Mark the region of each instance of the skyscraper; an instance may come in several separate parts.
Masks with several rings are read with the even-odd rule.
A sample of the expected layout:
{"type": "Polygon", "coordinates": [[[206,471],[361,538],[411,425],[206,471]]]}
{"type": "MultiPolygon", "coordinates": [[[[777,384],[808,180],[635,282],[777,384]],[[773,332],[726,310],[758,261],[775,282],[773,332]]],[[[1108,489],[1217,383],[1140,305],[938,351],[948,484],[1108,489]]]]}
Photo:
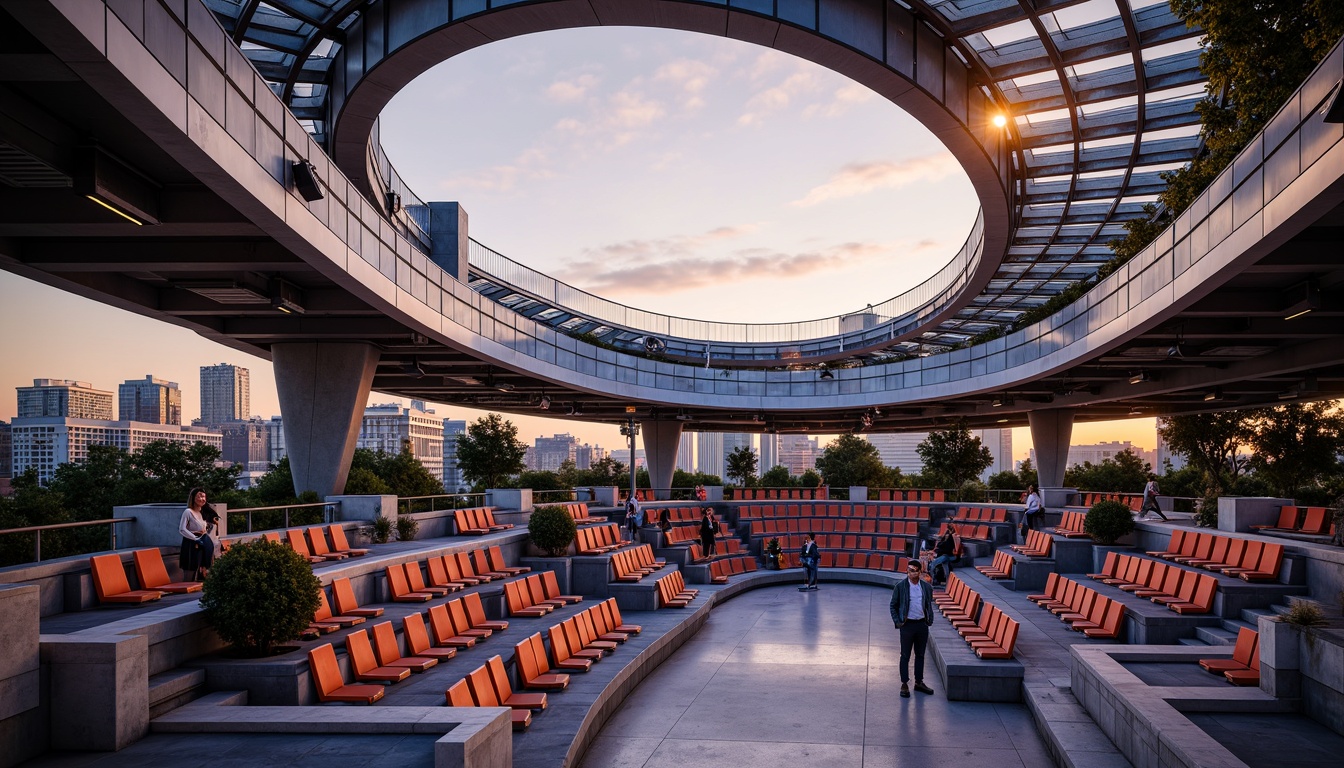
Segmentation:
{"type": "Polygon", "coordinates": [[[722,470],[724,458],[723,441],[723,433],[717,432],[699,432],[696,439],[697,451],[696,470],[701,473],[722,476],[722,470]]]}
{"type": "Polygon", "coordinates": [[[1012,429],[985,429],[981,430],[972,430],[972,435],[980,438],[984,447],[988,448],[993,456],[993,462],[981,475],[981,480],[987,480],[989,476],[1001,472],[1014,470],[1012,434],[1012,429]]]}
{"type": "MultiPolygon", "coordinates": [[[[732,453],[740,448],[746,448],[754,451],[753,435],[748,433],[724,433],[722,446],[723,464],[720,470],[715,473],[727,481],[727,459],[732,453]]],[[[757,477],[761,472],[758,456],[757,477]]]]}
{"type": "Polygon", "coordinates": [[[118,416],[120,420],[156,424],[180,425],[182,421],[181,407],[182,393],[177,383],[157,379],[148,374],[144,379],[128,380],[118,386],[118,416]]]}
{"type": "Polygon", "coordinates": [[[250,417],[250,374],[249,369],[225,363],[212,366],[201,366],[200,371],[201,409],[201,424],[205,426],[218,426],[230,421],[245,420],[250,417]]]}
{"type": "Polygon", "coordinates": [[[17,418],[53,417],[113,421],[113,397],[112,392],[94,389],[88,382],[57,379],[34,379],[32,387],[17,387],[17,418]]]}
{"type": "Polygon", "coordinates": [[[380,450],[392,454],[399,453],[403,445],[409,445],[411,452],[432,476],[442,482],[444,469],[443,454],[443,419],[434,415],[433,411],[425,411],[415,407],[404,407],[394,403],[368,406],[365,410],[357,447],[376,451],[380,450]]]}
{"type": "Polygon", "coordinates": [[[270,433],[269,422],[258,417],[243,421],[232,421],[218,427],[222,435],[222,459],[227,462],[240,465],[248,472],[265,472],[270,461],[270,433]]]}
{"type": "Polygon", "coordinates": [[[466,432],[466,420],[444,420],[443,425],[443,484],[447,492],[454,492],[467,488],[466,483],[457,462],[457,436],[466,432]]]}
{"type": "Polygon", "coordinates": [[[808,436],[804,434],[785,434],[778,436],[779,453],[778,464],[786,467],[791,476],[801,476],[805,471],[816,468],[816,460],[819,454],[817,439],[808,436]]]}
{"type": "Polygon", "coordinates": [[[683,432],[680,436],[676,465],[676,469],[686,472],[694,472],[693,435],[689,432],[683,432]]]}
{"type": "Polygon", "coordinates": [[[774,433],[764,433],[759,436],[760,441],[759,472],[763,474],[775,466],[780,464],[779,459],[779,436],[774,433]]]}
{"type": "Polygon", "coordinates": [[[915,474],[923,471],[923,461],[916,451],[917,446],[927,438],[928,432],[907,432],[903,433],[883,433],[865,434],[864,438],[877,448],[883,464],[891,468],[899,468],[903,474],[915,474]]]}

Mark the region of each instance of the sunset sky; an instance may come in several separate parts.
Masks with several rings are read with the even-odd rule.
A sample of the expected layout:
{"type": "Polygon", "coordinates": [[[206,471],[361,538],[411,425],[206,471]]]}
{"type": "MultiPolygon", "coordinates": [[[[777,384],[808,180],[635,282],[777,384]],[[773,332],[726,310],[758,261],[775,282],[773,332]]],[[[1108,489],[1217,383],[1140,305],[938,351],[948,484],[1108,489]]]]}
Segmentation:
{"type": "MultiPolygon", "coordinates": [[[[382,115],[382,138],[393,162],[422,200],[460,200],[470,216],[470,235],[501,253],[606,298],[657,312],[704,319],[767,322],[827,317],[886,300],[930,276],[957,251],[974,221],[977,204],[966,176],[938,141],[898,108],[851,81],[800,59],[729,39],[651,29],[599,28],[530,35],[485,46],[443,63],[403,90],[382,115]]],[[[199,416],[198,367],[226,361],[252,369],[252,413],[268,417],[279,412],[270,363],[211,343],[183,329],[107,307],[0,272],[0,420],[16,414],[15,388],[38,378],[70,378],[113,391],[120,382],[150,374],[182,384],[185,418],[199,416]]],[[[621,445],[615,426],[511,416],[524,440],[565,431],[612,449],[621,445]]],[[[1152,418],[1074,428],[1074,443],[1127,439],[1147,449],[1155,446],[1152,418]]],[[[482,412],[439,405],[438,414],[471,421],[482,412]]],[[[1031,447],[1027,429],[1018,429],[1013,442],[1018,459],[1031,447]]],[[[374,392],[372,403],[394,400],[374,392]]]]}

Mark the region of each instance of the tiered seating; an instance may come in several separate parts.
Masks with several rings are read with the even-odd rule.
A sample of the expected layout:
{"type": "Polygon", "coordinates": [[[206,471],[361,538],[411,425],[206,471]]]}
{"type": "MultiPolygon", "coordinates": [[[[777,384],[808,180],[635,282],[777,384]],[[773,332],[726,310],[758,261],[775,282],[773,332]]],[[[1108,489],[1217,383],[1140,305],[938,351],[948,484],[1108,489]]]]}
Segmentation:
{"type": "Polygon", "coordinates": [[[686,543],[699,541],[699,532],[697,527],[693,526],[674,526],[664,533],[664,541],[665,545],[675,545],[686,543]]]}
{"type": "Polygon", "coordinates": [[[645,576],[662,568],[665,564],[665,560],[654,558],[652,547],[647,544],[643,544],[628,550],[614,553],[611,559],[614,575],[613,581],[624,582],[638,582],[645,576]]]}
{"type": "Polygon", "coordinates": [[[402,656],[392,623],[388,621],[372,626],[377,663],[380,667],[391,668],[404,668],[416,673],[422,673],[435,666],[439,663],[439,658],[426,656],[402,656]]]}
{"type": "Polygon", "coordinates": [[[1011,522],[1008,509],[991,507],[961,507],[952,521],[959,524],[1000,523],[1006,523],[1011,522]]]}
{"type": "Polygon", "coordinates": [[[731,576],[756,571],[757,563],[755,558],[750,556],[739,556],[714,560],[710,563],[711,583],[726,583],[731,576]]]}
{"type": "Polygon", "coordinates": [[[1085,492],[1080,495],[1080,506],[1089,508],[1102,501],[1117,501],[1129,507],[1132,512],[1141,510],[1143,494],[1115,493],[1093,492],[1085,492]]]}
{"type": "Polygon", "coordinates": [[[944,616],[950,620],[959,619],[974,619],[981,604],[981,596],[970,587],[954,573],[949,577],[946,588],[942,593],[935,593],[933,600],[935,605],[944,616]]]}
{"type": "MultiPolygon", "coordinates": [[[[483,696],[478,696],[475,688],[469,684],[470,677],[459,681],[450,686],[445,693],[448,705],[453,707],[502,706],[489,682],[487,672],[477,684],[484,691],[490,691],[483,696]]],[[[512,729],[519,732],[530,726],[533,714],[527,709],[511,709],[512,729]]],[[[487,671],[482,667],[472,673],[487,671]]]]}
{"type": "Polygon", "coordinates": [[[513,528],[513,524],[499,523],[495,520],[492,507],[467,508],[454,511],[455,535],[481,535],[513,528]]]}
{"type": "Polygon", "coordinates": [[[138,582],[144,590],[155,590],[166,593],[181,594],[201,591],[204,584],[197,582],[171,582],[160,551],[156,548],[137,550],[133,552],[134,564],[138,582]]]}
{"type": "Polygon", "coordinates": [[[313,564],[321,563],[330,560],[338,560],[345,559],[344,555],[331,554],[324,556],[314,555],[310,550],[302,529],[290,528],[284,530],[285,540],[289,547],[313,564]]]}
{"type": "Polygon", "coordinates": [[[100,603],[139,604],[160,599],[165,592],[154,589],[131,590],[120,556],[113,554],[94,556],[90,558],[91,571],[96,593],[100,603]]]}
{"type": "Polygon", "coordinates": [[[622,539],[619,526],[613,523],[602,525],[580,528],[576,532],[575,546],[577,555],[596,555],[616,550],[631,544],[622,539]]]}
{"type": "Polygon", "coordinates": [[[324,591],[319,590],[319,606],[309,627],[319,633],[328,633],[366,622],[366,616],[354,616],[334,615],[324,591]]]}
{"type": "Polygon", "coordinates": [[[332,580],[332,596],[336,613],[346,616],[369,618],[375,618],[380,616],[384,613],[384,609],[378,607],[366,608],[361,608],[356,599],[349,579],[343,577],[332,580]]]}
{"type": "MultiPolygon", "coordinates": [[[[715,557],[725,557],[737,555],[743,552],[741,540],[733,538],[716,541],[717,551],[715,557]]],[[[688,548],[689,554],[689,561],[694,563],[707,561],[713,559],[704,553],[702,546],[697,540],[690,543],[688,548]]]]}
{"type": "Polygon", "coordinates": [[[1322,507],[1309,507],[1281,506],[1279,520],[1274,526],[1250,526],[1254,529],[1262,530],[1266,533],[1289,533],[1311,535],[1325,535],[1330,532],[1332,517],[1328,508],[1322,507]]]}
{"type": "Polygon", "coordinates": [[[1072,538],[1090,538],[1090,534],[1086,533],[1084,528],[1086,513],[1065,510],[1062,514],[1061,524],[1051,530],[1054,534],[1072,538]]]}
{"type": "Polygon", "coordinates": [[[412,591],[407,581],[406,575],[407,565],[419,573],[418,565],[414,563],[409,563],[405,565],[399,564],[385,566],[385,573],[387,577],[389,588],[393,602],[426,602],[435,598],[436,594],[425,591],[412,591]]]}
{"type": "Polygon", "coordinates": [[[376,658],[366,630],[360,629],[346,636],[346,649],[349,656],[353,676],[359,682],[382,683],[396,683],[410,676],[412,670],[404,666],[391,667],[379,665],[376,658]]]}
{"type": "Polygon", "coordinates": [[[813,488],[742,488],[729,490],[727,496],[728,500],[823,500],[829,498],[829,489],[827,485],[813,488]]]}
{"type": "Polygon", "coordinates": [[[685,608],[696,596],[698,590],[686,589],[684,579],[680,571],[674,571],[658,579],[656,583],[659,593],[659,607],[672,607],[685,608]]]}
{"type": "MultiPolygon", "coordinates": [[[[993,542],[993,530],[990,525],[985,524],[975,525],[964,523],[959,524],[959,535],[964,540],[981,540],[993,542]]],[[[938,535],[941,536],[946,533],[949,523],[944,521],[939,528],[938,535]]]]}
{"type": "Polygon", "coordinates": [[[877,501],[945,501],[945,492],[941,489],[871,489],[870,496],[875,491],[877,501]]]}
{"type": "Polygon", "coordinates": [[[493,634],[490,630],[481,629],[473,632],[464,607],[458,599],[445,604],[432,606],[429,611],[430,628],[434,642],[439,646],[453,648],[459,650],[472,648],[481,641],[493,634]],[[455,603],[456,611],[452,610],[455,603]]]}
{"type": "Polygon", "coordinates": [[[793,533],[802,534],[814,532],[820,535],[832,533],[842,536],[846,534],[857,535],[861,534],[888,537],[897,536],[906,540],[919,536],[919,523],[915,521],[885,521],[852,519],[848,520],[827,518],[794,518],[757,521],[751,522],[751,537],[768,537],[793,533]]]}
{"type": "Polygon", "coordinates": [[[1050,611],[1076,631],[1081,631],[1089,638],[1118,638],[1123,628],[1124,609],[1123,604],[1071,579],[1052,573],[1048,577],[1044,594],[1027,595],[1029,600],[1050,611]]]}
{"type": "Polygon", "coordinates": [[[335,702],[371,704],[384,696],[386,688],[382,685],[361,684],[347,685],[342,677],[333,646],[329,643],[312,649],[308,653],[311,674],[318,694],[318,700],[324,703],[335,702]]]}
{"type": "MultiPolygon", "coordinates": [[[[641,502],[651,502],[655,500],[655,495],[653,489],[643,488],[638,488],[636,491],[636,499],[641,502]]],[[[629,498],[629,493],[628,489],[622,489],[620,496],[620,500],[623,505],[629,498]]]]}
{"type": "Polygon", "coordinates": [[[507,609],[511,617],[542,617],[547,615],[558,607],[565,604],[563,602],[547,600],[544,596],[540,575],[535,574],[526,578],[505,583],[504,587],[507,609]]]}
{"type": "Polygon", "coordinates": [[[1222,658],[1200,659],[1198,662],[1201,667],[1214,674],[1222,674],[1231,684],[1246,686],[1259,685],[1259,643],[1258,632],[1247,627],[1240,627],[1238,636],[1231,659],[1222,658]]]}
{"type": "Polygon", "coordinates": [[[819,563],[820,567],[833,567],[854,568],[903,572],[908,564],[909,558],[891,554],[857,553],[824,551],[820,553],[819,563]]]}
{"type": "Polygon", "coordinates": [[[553,673],[548,663],[541,633],[535,633],[515,645],[515,659],[523,688],[533,690],[563,690],[568,687],[571,675],[564,673],[553,673]]]}
{"type": "Polygon", "coordinates": [[[418,613],[413,613],[403,618],[403,634],[406,640],[408,651],[411,656],[429,658],[445,661],[454,658],[457,652],[456,647],[446,644],[436,645],[432,642],[422,614],[418,613]]]}
{"type": "Polygon", "coordinates": [[[1005,550],[997,550],[990,565],[986,566],[975,566],[977,571],[992,579],[1013,579],[1013,567],[1016,560],[1005,550]]]}
{"type": "Polygon", "coordinates": [[[1012,550],[1030,558],[1049,558],[1052,550],[1053,540],[1050,534],[1036,530],[1029,530],[1027,534],[1025,543],[1020,545],[1009,545],[1012,550]]]}
{"type": "Polygon", "coordinates": [[[935,597],[935,604],[980,659],[1012,659],[1019,630],[1019,623],[1008,617],[996,606],[983,602],[980,595],[954,574],[949,577],[947,590],[935,597]]]}
{"type": "Polygon", "coordinates": [[[337,524],[333,524],[326,527],[331,540],[331,554],[345,555],[349,557],[357,557],[366,555],[370,550],[350,547],[343,528],[337,524]]]}
{"type": "Polygon", "coordinates": [[[578,525],[583,525],[608,522],[607,518],[590,516],[587,503],[585,502],[569,502],[561,505],[570,515],[578,525]]]}
{"type": "MultiPolygon", "coordinates": [[[[477,706],[488,707],[499,706],[508,707],[515,712],[526,712],[528,716],[523,726],[530,722],[531,716],[529,710],[541,711],[547,708],[547,693],[514,693],[501,657],[497,655],[490,658],[485,665],[468,674],[466,681],[473,699],[477,706]]],[[[514,729],[519,729],[520,718],[514,715],[514,729]]]]}
{"type": "Polygon", "coordinates": [[[1222,536],[1217,534],[1178,530],[1173,535],[1167,550],[1151,552],[1147,554],[1187,565],[1239,577],[1246,581],[1278,581],[1284,550],[1282,544],[1222,536]]]}
{"type": "Polygon", "coordinates": [[[556,576],[554,571],[544,571],[540,575],[543,588],[543,592],[546,599],[551,602],[558,601],[563,604],[575,604],[583,601],[583,597],[578,595],[567,595],[561,594],[556,576]]]}
{"type": "MultiPolygon", "coordinates": [[[[1217,578],[1180,566],[1128,555],[1118,555],[1111,570],[1104,568],[1102,574],[1088,574],[1093,578],[1140,597],[1147,597],[1181,614],[1202,614],[1211,611],[1217,589],[1217,578]]],[[[1107,565],[1112,563],[1108,554],[1107,565]]]]}

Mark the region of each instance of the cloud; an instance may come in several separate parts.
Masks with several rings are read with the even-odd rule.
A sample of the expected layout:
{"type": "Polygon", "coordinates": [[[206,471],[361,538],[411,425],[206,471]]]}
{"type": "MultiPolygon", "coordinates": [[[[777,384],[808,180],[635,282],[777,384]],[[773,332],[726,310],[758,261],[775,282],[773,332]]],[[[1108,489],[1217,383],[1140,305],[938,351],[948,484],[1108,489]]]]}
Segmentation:
{"type": "Polygon", "coordinates": [[[804,118],[836,118],[844,115],[854,106],[865,103],[877,98],[877,94],[870,89],[857,83],[849,83],[834,91],[832,102],[826,103],[811,104],[803,110],[804,118]]]}
{"type": "MultiPolygon", "coordinates": [[[[642,240],[628,240],[585,251],[583,258],[564,266],[559,276],[568,281],[582,284],[588,291],[631,294],[652,293],[664,294],[682,292],[727,282],[766,279],[794,279],[880,258],[893,252],[888,245],[878,243],[848,242],[817,249],[791,253],[767,248],[742,248],[722,256],[700,256],[710,244],[735,239],[756,230],[755,225],[722,227],[701,234],[642,240]]],[[[913,250],[942,246],[934,243],[920,243],[913,250]]]]}
{"type": "Polygon", "coordinates": [[[831,200],[853,197],[877,190],[895,188],[919,182],[937,181],[959,170],[959,164],[950,153],[942,152],[934,155],[897,161],[888,161],[848,164],[838,171],[826,182],[810,190],[803,198],[793,201],[791,205],[799,207],[807,207],[831,200]]]}
{"type": "Polygon", "coordinates": [[[574,78],[554,82],[546,89],[546,95],[549,100],[559,103],[572,103],[581,101],[586,96],[598,85],[599,81],[595,75],[589,74],[584,74],[574,78]]]}
{"type": "Polygon", "coordinates": [[[529,182],[552,178],[555,174],[550,167],[550,154],[541,148],[532,147],[523,151],[511,162],[482,169],[467,175],[444,180],[438,185],[441,189],[450,190],[457,195],[463,188],[487,192],[504,193],[511,192],[522,182],[529,182]]]}
{"type": "Polygon", "coordinates": [[[688,111],[699,109],[706,104],[702,94],[719,71],[706,62],[690,59],[679,59],[663,65],[653,75],[654,82],[667,84],[681,93],[681,106],[688,111]]]}
{"type": "Polygon", "coordinates": [[[753,95],[745,104],[745,110],[737,121],[739,125],[748,126],[760,124],[767,115],[786,109],[796,99],[805,94],[817,91],[822,83],[814,71],[795,71],[780,82],[753,95]]]}

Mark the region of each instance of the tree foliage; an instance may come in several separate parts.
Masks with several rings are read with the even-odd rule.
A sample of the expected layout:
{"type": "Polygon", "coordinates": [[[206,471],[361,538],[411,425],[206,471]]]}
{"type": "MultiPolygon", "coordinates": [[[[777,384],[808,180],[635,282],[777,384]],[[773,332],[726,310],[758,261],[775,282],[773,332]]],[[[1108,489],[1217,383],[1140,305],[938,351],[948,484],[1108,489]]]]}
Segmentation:
{"type": "Polygon", "coordinates": [[[882,463],[878,449],[871,443],[856,435],[842,434],[826,446],[822,454],[816,461],[816,468],[826,485],[838,488],[858,486],[882,487],[887,476],[887,468],[882,463]]]}
{"type": "Polygon", "coordinates": [[[467,427],[466,432],[457,436],[457,460],[464,477],[479,490],[502,487],[509,477],[523,471],[526,445],[517,439],[518,431],[516,425],[497,414],[491,413],[478,419],[467,427]]]}
{"type": "Polygon", "coordinates": [[[750,446],[737,446],[725,459],[725,472],[728,478],[735,480],[741,485],[748,486],[756,479],[758,459],[756,452],[750,446]]]}
{"type": "Polygon", "coordinates": [[[1315,484],[1340,471],[1338,456],[1344,449],[1344,418],[1331,403],[1318,402],[1309,404],[1293,403],[1256,412],[1249,425],[1249,443],[1254,450],[1250,465],[1256,476],[1281,495],[1294,498],[1304,487],[1315,484]]]}
{"type": "Polygon", "coordinates": [[[1250,440],[1252,430],[1250,425],[1253,411],[1225,411],[1216,413],[1179,416],[1158,419],[1157,431],[1170,450],[1185,456],[1189,465],[1195,468],[1202,474],[1206,491],[1216,496],[1229,486],[1244,469],[1245,465],[1237,459],[1239,448],[1250,440]]]}
{"type": "Polygon", "coordinates": [[[964,421],[950,428],[930,432],[925,440],[918,445],[916,449],[924,464],[924,474],[942,487],[958,487],[979,477],[981,473],[993,463],[992,453],[982,443],[980,438],[973,436],[964,421]]]}
{"type": "Polygon", "coordinates": [[[1123,493],[1137,493],[1142,491],[1152,470],[1151,466],[1131,451],[1127,450],[1118,454],[1113,458],[1105,458],[1098,466],[1088,462],[1068,468],[1065,474],[1064,485],[1084,491],[1097,491],[1123,493]]]}
{"type": "Polygon", "coordinates": [[[551,557],[563,556],[569,545],[576,538],[576,524],[572,516],[561,506],[543,506],[535,509],[529,518],[528,527],[529,535],[534,545],[551,557]]]}
{"type": "Polygon", "coordinates": [[[201,604],[207,618],[224,641],[253,656],[267,656],[275,645],[296,639],[308,625],[319,604],[318,592],[322,588],[306,558],[282,544],[262,539],[235,545],[213,565],[205,582],[201,604]]]}

